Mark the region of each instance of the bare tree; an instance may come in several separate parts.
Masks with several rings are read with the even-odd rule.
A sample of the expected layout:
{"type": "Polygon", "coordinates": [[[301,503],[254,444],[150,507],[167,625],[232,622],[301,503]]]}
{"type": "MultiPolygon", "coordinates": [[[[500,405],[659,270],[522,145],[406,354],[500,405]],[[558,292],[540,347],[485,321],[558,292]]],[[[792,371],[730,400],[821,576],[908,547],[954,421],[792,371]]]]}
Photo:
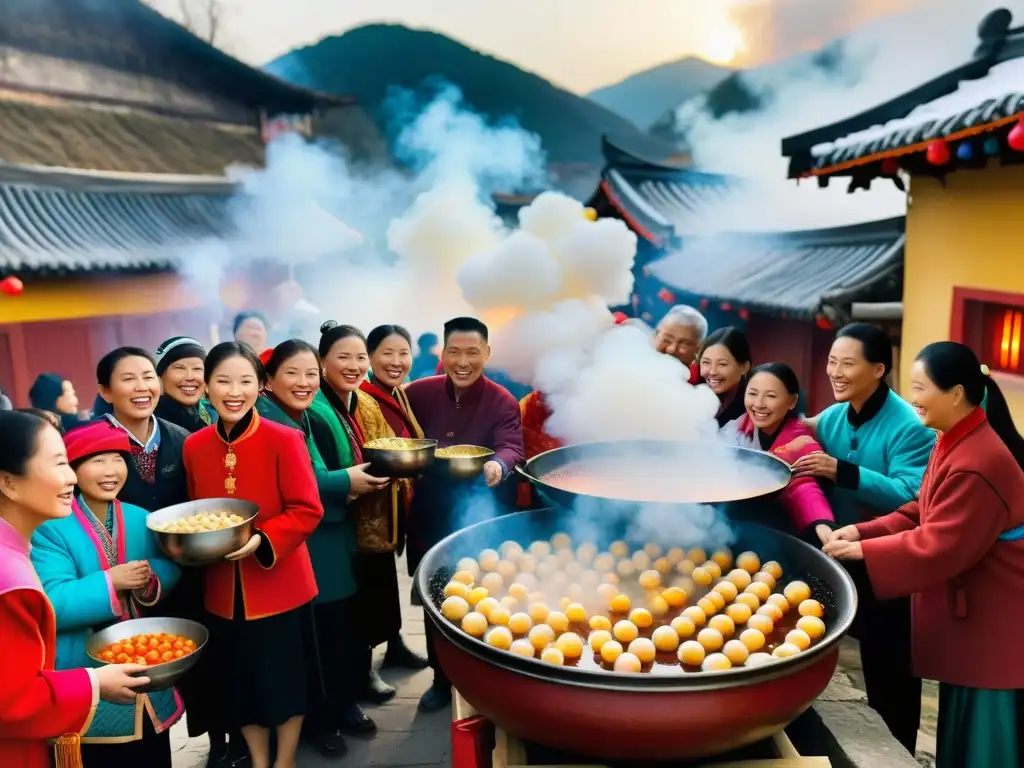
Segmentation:
{"type": "Polygon", "coordinates": [[[180,21],[185,28],[212,45],[217,43],[223,17],[223,7],[220,0],[179,0],[178,6],[180,21]]]}

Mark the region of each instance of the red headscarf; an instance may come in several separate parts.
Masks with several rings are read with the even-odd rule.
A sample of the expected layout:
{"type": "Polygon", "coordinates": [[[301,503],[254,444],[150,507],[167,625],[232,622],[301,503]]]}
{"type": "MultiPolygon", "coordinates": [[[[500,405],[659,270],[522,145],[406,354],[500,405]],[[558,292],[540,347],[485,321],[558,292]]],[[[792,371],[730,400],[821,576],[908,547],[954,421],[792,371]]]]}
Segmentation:
{"type": "Polygon", "coordinates": [[[98,454],[114,452],[129,454],[131,450],[131,444],[126,432],[116,427],[106,419],[102,419],[71,430],[64,437],[64,441],[70,463],[72,464],[98,454]]]}

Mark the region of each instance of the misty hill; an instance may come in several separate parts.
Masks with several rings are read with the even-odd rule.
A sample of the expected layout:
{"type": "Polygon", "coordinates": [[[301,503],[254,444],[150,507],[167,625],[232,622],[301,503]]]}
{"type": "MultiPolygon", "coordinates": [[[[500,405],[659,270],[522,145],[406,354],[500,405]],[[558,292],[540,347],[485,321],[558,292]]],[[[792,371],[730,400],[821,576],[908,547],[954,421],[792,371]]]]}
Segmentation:
{"type": "Polygon", "coordinates": [[[687,57],[636,73],[617,83],[600,88],[587,95],[590,99],[645,128],[651,125],[669,109],[678,105],[692,97],[711,89],[731,74],[733,70],[715,65],[695,57],[687,57]]]}
{"type": "Polygon", "coordinates": [[[393,138],[397,130],[387,101],[396,87],[424,93],[446,81],[461,89],[466,105],[494,122],[515,118],[522,127],[539,135],[550,163],[601,164],[600,138],[603,133],[640,154],[655,158],[668,157],[673,151],[622,117],[589,100],[559,88],[548,81],[509,63],[472,49],[441,34],[394,25],[376,24],[362,26],[292,51],[264,66],[268,72],[298,85],[317,90],[355,96],[368,111],[386,135],[393,138]]]}

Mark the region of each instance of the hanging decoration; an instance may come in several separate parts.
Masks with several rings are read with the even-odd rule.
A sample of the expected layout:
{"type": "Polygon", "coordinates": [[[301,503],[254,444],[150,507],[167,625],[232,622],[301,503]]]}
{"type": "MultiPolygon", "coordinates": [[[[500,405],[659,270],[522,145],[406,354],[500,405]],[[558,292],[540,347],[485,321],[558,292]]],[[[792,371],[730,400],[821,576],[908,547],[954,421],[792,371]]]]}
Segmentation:
{"type": "Polygon", "coordinates": [[[738,313],[739,318],[744,321],[749,320],[750,315],[749,311],[745,308],[741,308],[738,313]]]}
{"type": "Polygon", "coordinates": [[[928,163],[934,166],[942,166],[948,164],[951,159],[951,154],[948,142],[943,139],[939,139],[933,141],[928,144],[926,152],[926,158],[928,163]]]}
{"type": "Polygon", "coordinates": [[[1018,152],[1024,152],[1024,116],[1010,131],[1007,138],[1007,143],[1010,148],[1018,152]]]}
{"type": "Polygon", "coordinates": [[[657,297],[665,303],[670,304],[675,303],[675,295],[667,288],[663,288],[657,292],[657,297]]]}
{"type": "Polygon", "coordinates": [[[974,156],[974,148],[969,142],[965,141],[959,144],[956,151],[957,158],[963,161],[970,161],[974,156]]]}
{"type": "Polygon", "coordinates": [[[883,176],[894,176],[898,174],[900,168],[899,161],[895,158],[885,158],[881,164],[881,172],[883,176]]]}
{"type": "Polygon", "coordinates": [[[998,139],[994,137],[990,137],[985,140],[983,147],[985,154],[990,157],[998,156],[1000,153],[1000,144],[998,139]]]}
{"type": "Polygon", "coordinates": [[[624,313],[620,311],[615,311],[612,315],[613,320],[616,325],[620,325],[624,323],[628,320],[628,316],[624,313]]]}
{"type": "Polygon", "coordinates": [[[706,298],[702,298],[699,302],[699,307],[701,311],[706,311],[709,306],[710,301],[706,298]]]}
{"type": "Polygon", "coordinates": [[[815,319],[816,326],[822,330],[832,330],[832,324],[828,318],[823,315],[818,315],[815,319]]]}
{"type": "Polygon", "coordinates": [[[721,302],[720,309],[724,312],[731,312],[732,308],[731,304],[727,302],[723,302],[722,304],[721,302]]]}
{"type": "Polygon", "coordinates": [[[20,279],[14,276],[10,276],[0,281],[0,293],[11,297],[20,295],[24,289],[24,284],[20,279]]]}

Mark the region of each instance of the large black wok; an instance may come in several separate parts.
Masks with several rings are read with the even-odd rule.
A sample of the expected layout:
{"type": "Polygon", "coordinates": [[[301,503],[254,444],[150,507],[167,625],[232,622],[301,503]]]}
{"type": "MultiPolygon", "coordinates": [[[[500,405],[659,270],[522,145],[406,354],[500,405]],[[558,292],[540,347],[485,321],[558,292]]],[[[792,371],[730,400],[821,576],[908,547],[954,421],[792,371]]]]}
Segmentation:
{"type": "MultiPolygon", "coordinates": [[[[563,530],[575,534],[577,544],[589,539],[604,550],[614,539],[630,539],[631,516],[613,510],[600,525],[586,525],[587,536],[574,529],[576,513],[554,508],[503,516],[469,527],[445,539],[426,554],[415,577],[441,667],[468,702],[486,717],[517,736],[560,749],[601,758],[645,761],[702,757],[732,750],[772,735],[800,715],[827,686],[837,663],[839,641],[849,629],[857,606],[854,585],[842,567],[811,546],[781,532],[751,523],[733,523],[736,539],[731,545],[734,551],[753,549],[763,560],[777,559],[785,569],[783,581],[805,579],[826,608],[827,634],[809,650],[794,657],[758,667],[688,675],[619,674],[593,669],[554,666],[499,650],[465,634],[439,614],[442,591],[460,557],[477,557],[480,551],[511,540],[525,546],[563,530]]],[[[659,542],[664,546],[689,544],[675,539],[669,514],[659,542]]],[[[630,541],[640,547],[645,541],[630,541]]]]}
{"type": "Polygon", "coordinates": [[[791,479],[790,465],[770,453],[727,444],[672,441],[617,441],[571,445],[538,454],[517,471],[540,491],[554,505],[571,508],[578,502],[612,504],[621,507],[652,504],[677,504],[722,503],[754,499],[779,493],[791,479]],[[610,471],[619,480],[615,484],[621,492],[601,493],[600,488],[586,494],[557,486],[555,477],[569,465],[585,470],[588,464],[594,467],[593,474],[607,477],[610,471]],[[657,476],[659,482],[664,482],[661,476],[670,473],[674,498],[654,502],[642,498],[643,475],[657,476]],[[709,495],[711,483],[715,484],[713,497],[709,495]]]}

